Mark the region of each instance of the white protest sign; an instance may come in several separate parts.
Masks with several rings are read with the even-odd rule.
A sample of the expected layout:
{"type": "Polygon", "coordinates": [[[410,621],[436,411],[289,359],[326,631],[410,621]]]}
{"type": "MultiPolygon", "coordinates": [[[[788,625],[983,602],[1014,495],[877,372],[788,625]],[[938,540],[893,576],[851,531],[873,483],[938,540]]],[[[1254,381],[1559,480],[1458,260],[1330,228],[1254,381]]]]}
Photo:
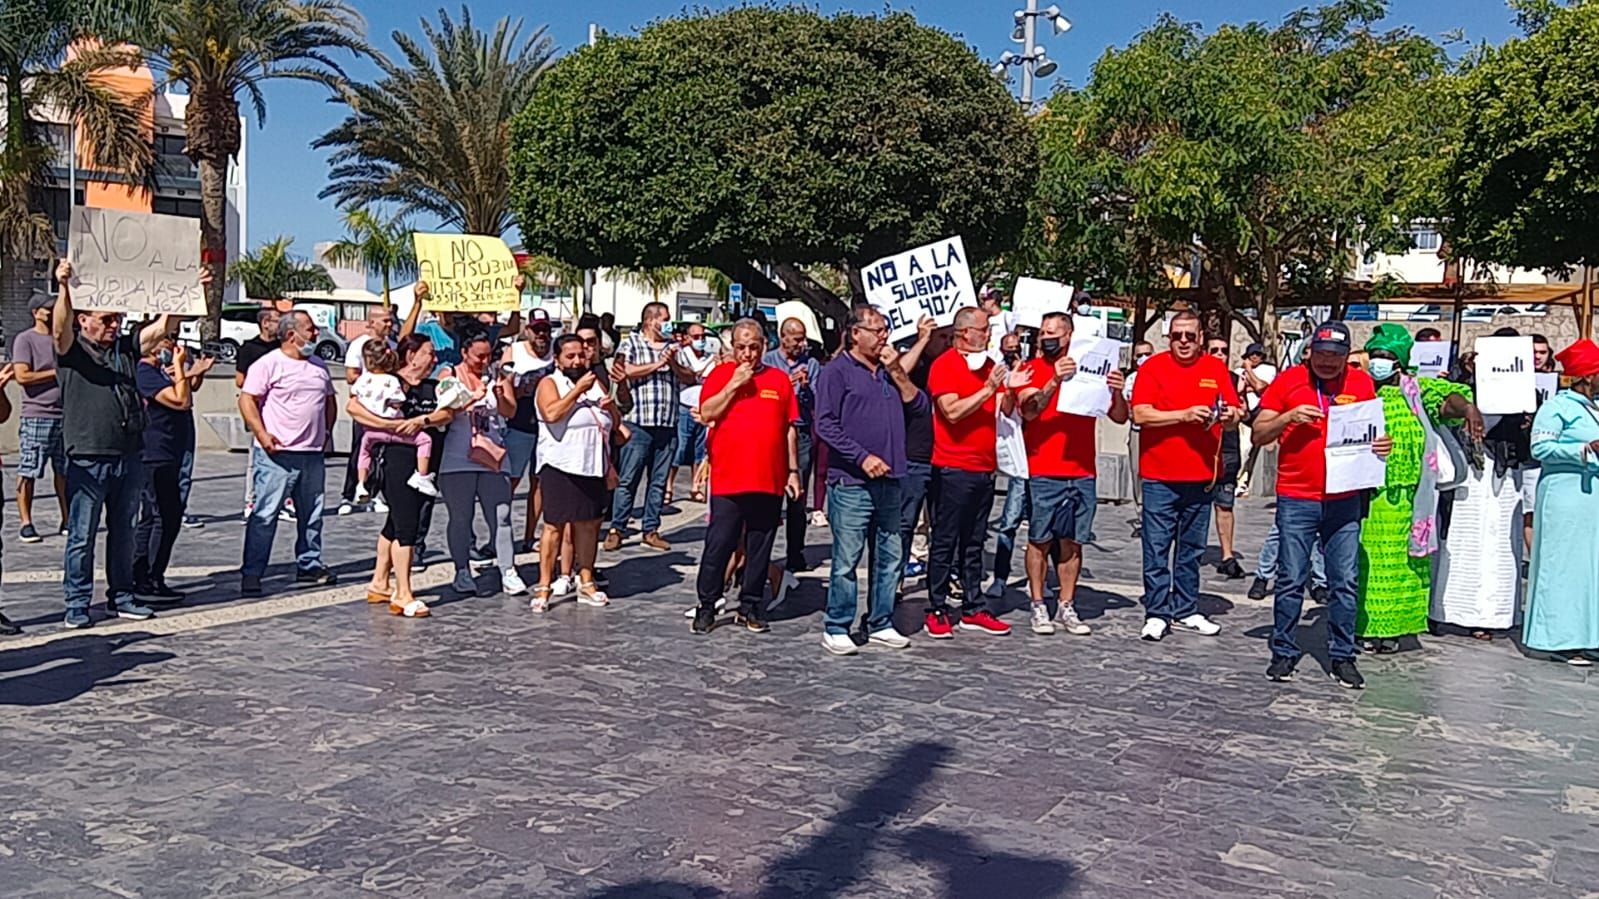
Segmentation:
{"type": "Polygon", "coordinates": [[[199,282],[200,264],[199,220],[185,217],[81,206],[72,208],[68,239],[68,257],[75,273],[70,286],[75,310],[114,310],[141,317],[165,314],[203,315],[207,312],[204,293],[199,282]]]}
{"type": "Polygon", "coordinates": [[[1328,410],[1325,447],[1326,471],[1325,491],[1329,494],[1338,494],[1385,486],[1387,461],[1373,452],[1372,445],[1377,438],[1385,434],[1385,420],[1383,400],[1373,400],[1333,406],[1328,410]]]}
{"type": "Polygon", "coordinates": [[[1058,388],[1057,411],[1087,416],[1105,416],[1112,402],[1107,380],[1120,355],[1120,345],[1117,341],[1096,336],[1074,334],[1067,354],[1078,364],[1077,372],[1058,388]]]}
{"type": "Polygon", "coordinates": [[[1449,367],[1453,345],[1451,341],[1421,341],[1413,344],[1408,362],[1410,369],[1420,377],[1436,378],[1441,376],[1449,367]]]}
{"type": "Polygon", "coordinates": [[[1028,277],[1018,277],[1012,295],[1012,311],[1016,324],[1022,327],[1041,328],[1043,316],[1050,313],[1070,313],[1072,309],[1072,300],[1075,290],[1072,286],[1058,282],[1028,277]]]}
{"type": "Polygon", "coordinates": [[[1532,340],[1530,336],[1512,337],[1480,337],[1475,341],[1476,361],[1476,403],[1481,413],[1501,415],[1536,411],[1536,374],[1534,370],[1532,340]]]}
{"type": "Polygon", "coordinates": [[[1535,375],[1536,404],[1540,406],[1557,393],[1559,385],[1559,374],[1552,372],[1540,372],[1535,375]]]}
{"type": "Polygon", "coordinates": [[[940,327],[951,324],[958,309],[976,305],[976,297],[967,263],[962,238],[956,236],[878,260],[862,270],[862,279],[868,302],[885,315],[891,341],[916,334],[918,320],[924,315],[932,316],[940,327]]]}

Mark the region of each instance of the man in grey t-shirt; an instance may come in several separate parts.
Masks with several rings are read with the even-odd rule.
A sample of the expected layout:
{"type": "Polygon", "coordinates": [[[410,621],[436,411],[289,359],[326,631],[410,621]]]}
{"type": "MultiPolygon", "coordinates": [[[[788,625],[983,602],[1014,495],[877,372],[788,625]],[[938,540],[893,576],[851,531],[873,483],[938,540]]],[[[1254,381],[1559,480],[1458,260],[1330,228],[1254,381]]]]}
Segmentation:
{"type": "Polygon", "coordinates": [[[56,351],[50,328],[54,299],[40,292],[29,303],[34,326],[17,334],[11,348],[15,377],[23,392],[20,417],[17,501],[21,528],[19,538],[24,543],[36,543],[43,540],[33,524],[32,513],[35,481],[44,476],[47,461],[53,470],[55,491],[60,505],[60,532],[65,535],[67,517],[65,476],[66,460],[63,440],[61,394],[56,375],[56,351]]]}

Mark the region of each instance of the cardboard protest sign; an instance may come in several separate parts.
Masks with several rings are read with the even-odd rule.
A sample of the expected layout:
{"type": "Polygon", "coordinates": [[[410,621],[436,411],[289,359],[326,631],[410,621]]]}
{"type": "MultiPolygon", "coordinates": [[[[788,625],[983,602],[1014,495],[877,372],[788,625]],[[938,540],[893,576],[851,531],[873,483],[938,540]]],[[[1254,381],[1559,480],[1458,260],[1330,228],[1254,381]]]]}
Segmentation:
{"type": "Polygon", "coordinates": [[[962,239],[956,236],[878,260],[862,270],[862,279],[868,302],[885,315],[891,341],[915,335],[919,319],[924,315],[932,316],[940,327],[951,324],[958,309],[977,304],[962,239]]]}
{"type": "Polygon", "coordinates": [[[513,282],[518,272],[514,256],[501,238],[480,235],[415,232],[413,236],[420,280],[427,282],[430,293],[426,305],[431,311],[492,312],[514,310],[520,308],[520,294],[513,282]]]}
{"type": "Polygon", "coordinates": [[[72,208],[68,238],[68,257],[75,273],[70,288],[75,310],[118,310],[140,318],[167,314],[203,316],[206,312],[205,296],[200,284],[200,240],[198,220],[186,217],[81,206],[72,208]]]}
{"type": "Polygon", "coordinates": [[[1532,340],[1530,336],[1511,337],[1480,337],[1475,341],[1476,361],[1476,403],[1481,413],[1501,415],[1536,411],[1536,373],[1534,369],[1532,340]]]}
{"type": "Polygon", "coordinates": [[[1074,288],[1068,284],[1028,277],[1018,277],[1012,295],[1012,310],[1017,326],[1036,328],[1042,327],[1042,318],[1049,313],[1071,313],[1074,288]]]}

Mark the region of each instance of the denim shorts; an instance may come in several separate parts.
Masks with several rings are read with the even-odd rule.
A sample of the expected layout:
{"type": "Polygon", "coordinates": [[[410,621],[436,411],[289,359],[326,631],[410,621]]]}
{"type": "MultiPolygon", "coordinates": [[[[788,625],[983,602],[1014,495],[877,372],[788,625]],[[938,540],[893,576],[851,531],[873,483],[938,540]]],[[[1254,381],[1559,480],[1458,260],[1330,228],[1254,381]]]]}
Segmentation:
{"type": "Polygon", "coordinates": [[[529,472],[537,470],[533,463],[536,455],[537,434],[520,431],[508,427],[504,431],[504,439],[506,451],[504,470],[510,478],[519,480],[528,476],[529,472]]]}
{"type": "Polygon", "coordinates": [[[47,460],[58,476],[64,476],[66,469],[62,420],[36,417],[25,417],[20,420],[19,431],[19,461],[16,472],[19,477],[30,479],[43,478],[47,460]]]}
{"type": "Polygon", "coordinates": [[[1097,500],[1096,479],[1092,477],[1070,478],[1036,477],[1029,478],[1027,486],[1030,497],[1028,539],[1033,544],[1049,544],[1059,540],[1067,540],[1082,543],[1090,541],[1097,500]]]}

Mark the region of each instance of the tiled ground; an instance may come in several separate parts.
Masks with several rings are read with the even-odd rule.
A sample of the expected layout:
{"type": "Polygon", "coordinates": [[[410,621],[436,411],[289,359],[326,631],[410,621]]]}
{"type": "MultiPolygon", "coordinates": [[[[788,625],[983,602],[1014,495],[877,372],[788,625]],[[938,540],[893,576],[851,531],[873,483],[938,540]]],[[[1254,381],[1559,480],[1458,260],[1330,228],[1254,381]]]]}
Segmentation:
{"type": "MultiPolygon", "coordinates": [[[[818,647],[822,576],[812,573],[766,637],[726,629],[691,639],[682,616],[700,525],[690,510],[672,521],[673,553],[624,552],[611,570],[616,605],[603,611],[562,604],[540,619],[501,595],[440,602],[433,620],[408,623],[351,601],[375,519],[358,515],[332,524],[328,559],[353,575],[344,591],[308,596],[303,612],[232,600],[233,577],[203,574],[236,564],[241,528],[218,521],[181,537],[178,558],[211,609],[34,645],[53,634],[59,587],[34,582],[58,566],[59,543],[6,548],[6,605],[32,635],[0,645],[0,766],[6,785],[0,821],[0,895],[777,897],[1290,896],[1577,896],[1599,891],[1599,684],[1565,667],[1523,659],[1510,644],[1426,638],[1421,651],[1363,662],[1372,687],[1351,695],[1305,666],[1297,683],[1272,686],[1261,677],[1269,607],[1237,596],[1239,585],[1207,577],[1207,607],[1226,628],[1222,636],[1140,644],[1125,510],[1103,506],[1084,613],[1099,630],[1094,637],[972,637],[835,659],[818,647]]],[[[206,456],[197,495],[201,510],[219,516],[237,497],[239,457],[206,456]]],[[[1257,549],[1267,504],[1241,505],[1245,554],[1257,549]]]]}

